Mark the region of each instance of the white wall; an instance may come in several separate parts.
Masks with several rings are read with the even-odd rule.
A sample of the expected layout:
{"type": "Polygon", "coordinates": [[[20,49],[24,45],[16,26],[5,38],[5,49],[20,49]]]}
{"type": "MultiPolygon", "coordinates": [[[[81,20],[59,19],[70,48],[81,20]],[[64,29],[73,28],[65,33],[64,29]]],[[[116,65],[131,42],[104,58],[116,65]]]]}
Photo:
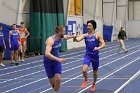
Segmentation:
{"type": "Polygon", "coordinates": [[[95,20],[97,24],[96,32],[98,32],[102,34],[103,36],[103,19],[101,18],[97,18],[99,19],[95,19],[95,20]]]}
{"type": "Polygon", "coordinates": [[[103,0],[104,4],[103,2],[103,14],[104,24],[111,25],[115,24],[114,23],[114,21],[119,20],[122,22],[122,26],[125,26],[125,21],[129,20],[128,19],[127,2],[129,0],[117,0],[117,3],[116,1],[116,0],[103,0]],[[117,7],[116,5],[117,4],[117,7]]]}
{"type": "Polygon", "coordinates": [[[117,18],[119,21],[120,19],[122,23],[122,27],[123,25],[125,28],[126,22],[128,19],[128,0],[119,0],[121,1],[117,2],[117,6],[118,4],[117,9],[117,18]]]}
{"type": "Polygon", "coordinates": [[[103,0],[103,14],[104,24],[109,25],[113,25],[113,22],[116,18],[116,2],[115,1],[117,0],[103,0]]]}
{"type": "Polygon", "coordinates": [[[126,27],[127,33],[129,38],[140,37],[140,21],[128,21],[126,27]]]}
{"type": "Polygon", "coordinates": [[[24,22],[26,27],[29,27],[29,19],[30,5],[30,0],[24,0],[24,2],[22,1],[18,4],[20,4],[19,7],[20,5],[19,10],[17,22],[18,26],[21,22],[24,22]]]}
{"type": "Polygon", "coordinates": [[[94,19],[97,23],[97,27],[96,31],[101,32],[99,33],[103,33],[103,26],[102,11],[102,0],[83,0],[83,14],[84,24],[86,24],[88,20],[93,20],[94,19]]]}
{"type": "Polygon", "coordinates": [[[101,19],[102,17],[102,0],[97,0],[96,5],[95,18],[97,19],[101,19]]]}
{"type": "Polygon", "coordinates": [[[95,19],[101,19],[102,17],[102,0],[83,0],[83,10],[84,22],[85,24],[88,20],[95,19]]]}
{"type": "Polygon", "coordinates": [[[17,18],[18,10],[19,0],[0,0],[0,22],[5,23],[11,25],[15,23],[17,23],[17,18]]]}
{"type": "Polygon", "coordinates": [[[0,17],[0,22],[10,25],[14,24],[18,24],[19,25],[21,21],[25,22],[26,27],[28,27],[29,23],[29,10],[30,0],[23,0],[27,2],[25,2],[25,7],[24,5],[22,11],[20,11],[20,8],[22,8],[22,2],[24,1],[20,0],[0,0],[0,12],[1,10],[0,17]]]}
{"type": "Polygon", "coordinates": [[[95,13],[95,6],[96,0],[83,0],[83,11],[84,21],[85,25],[87,21],[93,19],[94,19],[95,13]]]}
{"type": "Polygon", "coordinates": [[[140,20],[140,1],[131,2],[133,1],[129,2],[129,20],[140,20]],[[133,15],[133,13],[134,13],[134,14],[133,15]]]}
{"type": "Polygon", "coordinates": [[[133,12],[133,2],[129,2],[129,11],[128,9],[129,13],[129,20],[133,20],[134,19],[133,12]]]}
{"type": "Polygon", "coordinates": [[[69,0],[63,0],[64,13],[64,15],[65,23],[67,21],[67,17],[69,4],[69,0]]]}
{"type": "Polygon", "coordinates": [[[133,13],[135,13],[134,16],[135,19],[133,20],[140,20],[140,1],[135,1],[134,6],[134,8],[135,12],[133,13]]]}

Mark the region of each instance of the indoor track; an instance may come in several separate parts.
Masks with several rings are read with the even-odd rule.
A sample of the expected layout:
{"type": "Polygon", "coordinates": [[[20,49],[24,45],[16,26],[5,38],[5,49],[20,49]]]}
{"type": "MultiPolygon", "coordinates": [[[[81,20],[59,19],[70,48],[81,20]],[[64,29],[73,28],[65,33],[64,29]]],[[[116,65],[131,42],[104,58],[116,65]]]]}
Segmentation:
{"type": "MultiPolygon", "coordinates": [[[[140,39],[130,39],[126,41],[126,46],[129,52],[125,54],[123,51],[119,52],[118,50],[119,46],[117,42],[116,41],[107,43],[105,48],[100,51],[100,59],[99,76],[96,87],[96,91],[93,93],[112,93],[115,91],[129,79],[140,70],[140,39]]],[[[0,93],[53,93],[50,85],[47,78],[44,67],[43,62],[43,56],[37,56],[39,57],[30,58],[26,59],[26,62],[20,62],[19,66],[12,66],[8,65],[4,67],[0,67],[0,93]]],[[[62,83],[60,91],[60,93],[92,93],[89,89],[92,84],[93,79],[92,75],[92,68],[90,65],[89,72],[89,79],[90,81],[88,85],[85,89],[80,88],[80,86],[83,81],[84,80],[81,71],[82,73],[82,65],[83,59],[85,52],[85,48],[78,48],[80,49],[75,49],[69,50],[66,52],[61,53],[61,57],[66,58],[67,60],[63,65],[62,83]]],[[[120,93],[139,93],[140,77],[140,75],[137,77],[124,88],[120,93]]]]}

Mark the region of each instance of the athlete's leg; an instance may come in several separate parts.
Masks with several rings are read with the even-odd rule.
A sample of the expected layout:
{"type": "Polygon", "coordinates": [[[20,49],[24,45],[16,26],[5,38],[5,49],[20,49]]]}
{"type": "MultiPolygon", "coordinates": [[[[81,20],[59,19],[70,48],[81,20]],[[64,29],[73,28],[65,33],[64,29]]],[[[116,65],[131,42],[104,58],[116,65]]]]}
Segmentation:
{"type": "Polygon", "coordinates": [[[93,83],[90,89],[91,91],[95,91],[96,89],[96,83],[98,76],[98,70],[93,70],[93,79],[94,77],[93,83]]]}
{"type": "Polygon", "coordinates": [[[25,41],[22,46],[22,61],[26,60],[25,59],[26,46],[26,41],[25,41]]]}
{"type": "Polygon", "coordinates": [[[0,46],[0,66],[5,66],[2,62],[2,60],[3,48],[4,47],[0,46]]]}
{"type": "Polygon", "coordinates": [[[88,82],[89,82],[88,77],[88,68],[90,64],[90,61],[85,55],[83,65],[83,71],[82,69],[83,76],[85,80],[84,81],[81,85],[82,88],[85,88],[86,87],[88,82]]]}
{"type": "Polygon", "coordinates": [[[54,78],[50,78],[49,81],[52,87],[53,89],[55,84],[54,78]]]}
{"type": "Polygon", "coordinates": [[[4,52],[0,52],[0,66],[5,66],[2,62],[2,53],[4,52]]]}
{"type": "Polygon", "coordinates": [[[53,70],[54,69],[50,66],[45,66],[45,68],[47,75],[49,79],[49,81],[53,89],[54,89],[55,83],[54,75],[55,77],[53,70]]]}
{"type": "Polygon", "coordinates": [[[21,43],[18,51],[18,56],[20,62],[21,60],[21,56],[22,50],[21,51],[22,47],[22,46],[21,43]]]}
{"type": "Polygon", "coordinates": [[[0,64],[2,64],[2,52],[0,52],[0,64]]]}
{"type": "Polygon", "coordinates": [[[121,38],[120,43],[121,41],[121,45],[124,51],[126,52],[127,50],[125,46],[124,42],[121,38]]]}
{"type": "Polygon", "coordinates": [[[54,80],[55,81],[54,88],[54,92],[57,93],[59,91],[61,83],[61,79],[62,69],[62,64],[59,62],[54,62],[53,66],[53,70],[55,75],[54,80]]]}
{"type": "Polygon", "coordinates": [[[19,64],[18,59],[18,53],[20,45],[19,44],[15,44],[14,52],[15,56],[15,64],[18,65],[19,64]]]}
{"type": "Polygon", "coordinates": [[[97,89],[95,87],[98,76],[98,72],[99,62],[99,57],[96,58],[96,59],[92,61],[93,72],[93,76],[94,80],[93,78],[93,83],[90,89],[91,91],[95,91],[97,89]]]}
{"type": "Polygon", "coordinates": [[[88,82],[88,72],[87,74],[88,70],[88,65],[87,64],[83,64],[83,71],[82,69],[83,76],[86,82],[87,80],[88,82]]]}
{"type": "Polygon", "coordinates": [[[60,88],[61,82],[61,74],[55,74],[54,82],[55,80],[54,88],[54,92],[58,92],[60,88]]]}
{"type": "Polygon", "coordinates": [[[92,61],[93,73],[93,77],[94,79],[93,84],[97,84],[96,83],[98,77],[98,73],[99,61],[99,57],[96,58],[96,59],[92,61]]]}
{"type": "Polygon", "coordinates": [[[14,51],[11,51],[11,64],[15,63],[14,62],[14,51]]]}
{"type": "Polygon", "coordinates": [[[14,62],[15,57],[14,50],[15,47],[13,43],[11,41],[11,50],[10,48],[11,52],[11,62],[9,63],[13,64],[15,61],[14,62]]]}
{"type": "Polygon", "coordinates": [[[54,89],[55,82],[54,77],[55,76],[54,73],[53,69],[52,64],[48,64],[47,62],[47,65],[45,60],[44,64],[46,73],[49,79],[49,81],[53,89],[54,89]]]}
{"type": "Polygon", "coordinates": [[[98,70],[93,70],[93,74],[94,80],[93,84],[97,84],[96,83],[98,76],[98,70]]]}
{"type": "Polygon", "coordinates": [[[120,40],[121,39],[118,40],[119,46],[119,52],[121,50],[122,46],[120,40]]]}
{"type": "MultiPolygon", "coordinates": [[[[15,50],[15,62],[18,63],[18,50],[15,50]]],[[[17,63],[17,65],[18,65],[18,64],[17,63]]]]}
{"type": "Polygon", "coordinates": [[[83,68],[82,72],[86,82],[88,79],[88,75],[87,71],[88,73],[88,68],[90,64],[90,61],[87,57],[87,56],[84,57],[83,68]]]}

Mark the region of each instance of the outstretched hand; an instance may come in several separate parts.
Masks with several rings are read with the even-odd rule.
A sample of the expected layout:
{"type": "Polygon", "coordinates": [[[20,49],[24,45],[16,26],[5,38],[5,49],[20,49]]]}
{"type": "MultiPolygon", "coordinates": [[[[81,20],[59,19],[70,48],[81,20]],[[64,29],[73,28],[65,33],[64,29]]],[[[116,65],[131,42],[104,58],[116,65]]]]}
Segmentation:
{"type": "Polygon", "coordinates": [[[76,40],[76,36],[77,38],[78,37],[78,33],[77,31],[74,35],[75,37],[73,38],[73,42],[77,41],[76,40]]]}

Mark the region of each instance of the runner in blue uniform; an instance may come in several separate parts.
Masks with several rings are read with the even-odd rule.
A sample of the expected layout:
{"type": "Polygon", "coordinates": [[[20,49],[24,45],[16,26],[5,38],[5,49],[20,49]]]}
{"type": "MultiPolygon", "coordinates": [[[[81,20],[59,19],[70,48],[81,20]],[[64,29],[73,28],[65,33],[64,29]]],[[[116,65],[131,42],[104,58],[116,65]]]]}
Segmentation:
{"type": "Polygon", "coordinates": [[[61,81],[62,67],[62,63],[66,61],[65,60],[64,58],[60,58],[59,51],[61,46],[62,40],[62,38],[67,39],[65,40],[70,39],[75,37],[77,36],[74,36],[64,35],[64,26],[57,26],[55,32],[57,33],[54,35],[49,37],[46,41],[46,48],[44,58],[44,63],[45,69],[51,85],[54,90],[54,93],[57,93],[59,90],[61,81]]]}
{"type": "Polygon", "coordinates": [[[6,47],[3,34],[2,30],[2,26],[0,24],[0,66],[5,66],[2,62],[2,54],[4,49],[6,49],[6,47]]]}
{"type": "Polygon", "coordinates": [[[19,64],[18,59],[18,55],[19,43],[18,39],[19,37],[19,33],[16,27],[16,24],[14,24],[12,25],[13,31],[12,29],[9,33],[9,46],[11,49],[11,64],[15,63],[15,65],[18,65],[19,64]],[[14,60],[15,60],[15,61],[14,62],[14,60]]]}
{"type": "Polygon", "coordinates": [[[94,80],[92,85],[90,89],[91,91],[95,91],[96,90],[95,87],[96,82],[98,75],[99,59],[99,50],[105,47],[105,43],[101,34],[97,32],[95,32],[96,26],[96,22],[93,20],[91,20],[87,22],[88,31],[89,32],[80,36],[81,37],[73,38],[75,39],[73,40],[78,42],[84,39],[85,39],[86,49],[86,53],[84,58],[83,67],[83,75],[85,79],[81,86],[83,88],[85,88],[86,87],[88,82],[89,82],[88,77],[88,68],[91,62],[92,64],[93,70],[93,74],[94,80]],[[101,42],[101,46],[100,44],[101,42]]]}

